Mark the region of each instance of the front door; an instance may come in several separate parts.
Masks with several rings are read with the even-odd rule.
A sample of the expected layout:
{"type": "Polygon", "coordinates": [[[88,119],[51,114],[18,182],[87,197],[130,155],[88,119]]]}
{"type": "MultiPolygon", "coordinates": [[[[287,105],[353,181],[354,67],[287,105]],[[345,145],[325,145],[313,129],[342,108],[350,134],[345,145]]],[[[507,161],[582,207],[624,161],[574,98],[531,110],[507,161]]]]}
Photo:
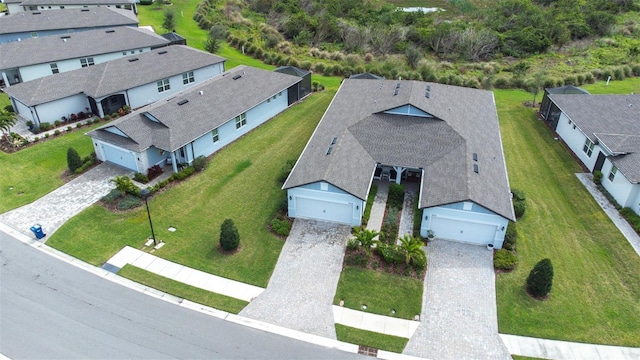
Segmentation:
{"type": "Polygon", "coordinates": [[[599,152],[598,157],[593,170],[594,174],[597,171],[601,171],[602,169],[603,164],[606,157],[605,156],[602,152],[599,152]]]}

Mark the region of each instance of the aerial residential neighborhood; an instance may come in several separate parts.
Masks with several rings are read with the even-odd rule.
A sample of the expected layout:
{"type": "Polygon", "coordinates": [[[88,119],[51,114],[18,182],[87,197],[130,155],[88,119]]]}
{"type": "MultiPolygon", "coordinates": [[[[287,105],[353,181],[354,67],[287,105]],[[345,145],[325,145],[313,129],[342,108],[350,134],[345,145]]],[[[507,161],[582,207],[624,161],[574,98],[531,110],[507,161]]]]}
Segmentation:
{"type": "Polygon", "coordinates": [[[523,0],[444,2],[438,7],[416,7],[412,1],[278,2],[83,0],[6,0],[0,4],[0,232],[2,262],[0,312],[0,355],[10,358],[77,357],[297,358],[470,359],[640,359],[640,273],[640,122],[639,3],[599,0],[576,7],[570,0],[551,2],[523,0]],[[588,15],[567,19],[567,13],[588,15]]]}

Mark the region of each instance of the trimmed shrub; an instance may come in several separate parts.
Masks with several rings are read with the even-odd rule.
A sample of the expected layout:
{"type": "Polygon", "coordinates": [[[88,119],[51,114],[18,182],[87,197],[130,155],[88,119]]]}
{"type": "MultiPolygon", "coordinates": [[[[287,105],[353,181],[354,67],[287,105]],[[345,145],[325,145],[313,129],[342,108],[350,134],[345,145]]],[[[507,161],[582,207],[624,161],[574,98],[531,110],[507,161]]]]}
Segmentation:
{"type": "Polygon", "coordinates": [[[123,196],[122,192],[116,189],[112,189],[109,193],[101,198],[101,201],[107,204],[115,204],[118,199],[119,199],[123,196]]]}
{"type": "Polygon", "coordinates": [[[140,207],[142,203],[140,199],[132,195],[126,195],[118,204],[116,207],[119,210],[126,210],[135,208],[140,207]]]}
{"type": "Polygon", "coordinates": [[[237,249],[239,245],[240,240],[238,231],[232,219],[225,219],[221,226],[220,235],[220,245],[223,250],[228,251],[232,251],[237,249]]]}
{"type": "Polygon", "coordinates": [[[378,188],[377,185],[373,184],[370,191],[369,195],[368,195],[366,204],[365,209],[363,215],[363,223],[368,223],[370,217],[371,211],[375,197],[377,193],[378,188]]]}
{"type": "Polygon", "coordinates": [[[511,192],[512,192],[514,201],[522,201],[526,200],[526,198],[525,193],[521,190],[513,188],[512,187],[511,192]]]}
{"type": "Polygon", "coordinates": [[[378,244],[376,250],[383,258],[387,264],[400,264],[405,262],[405,255],[403,251],[396,245],[378,244]]]}
{"type": "Polygon", "coordinates": [[[524,201],[517,201],[513,203],[514,211],[515,215],[517,219],[522,217],[524,214],[526,210],[526,205],[524,201]]]}
{"type": "Polygon", "coordinates": [[[45,133],[44,137],[47,139],[51,136],[50,135],[49,133],[45,133]]]}
{"type": "Polygon", "coordinates": [[[554,272],[553,271],[553,267],[550,259],[546,258],[538,262],[531,271],[526,281],[526,288],[528,293],[534,297],[539,298],[543,298],[547,296],[551,290],[552,286],[554,272]]]}
{"type": "Polygon", "coordinates": [[[139,196],[140,194],[140,190],[132,181],[128,176],[124,175],[122,176],[117,176],[113,179],[109,181],[113,182],[116,186],[116,189],[123,193],[127,193],[132,195],[139,196]]]}
{"type": "Polygon", "coordinates": [[[42,132],[47,131],[51,129],[51,124],[47,122],[42,122],[41,124],[40,122],[39,130],[42,132]]]}
{"type": "Polygon", "coordinates": [[[503,246],[505,249],[510,250],[514,250],[516,245],[517,235],[516,223],[510,222],[508,225],[505,235],[503,246]]]}
{"type": "Polygon", "coordinates": [[[355,238],[349,238],[346,245],[347,249],[352,251],[358,249],[360,245],[360,242],[355,238]]]}
{"type": "Polygon", "coordinates": [[[625,218],[637,233],[640,234],[640,215],[636,214],[632,209],[628,207],[625,207],[620,210],[620,214],[625,218]]]}
{"type": "Polygon", "coordinates": [[[593,182],[596,184],[600,185],[602,180],[602,177],[603,175],[601,171],[595,171],[593,177],[593,182]]]}
{"type": "Polygon", "coordinates": [[[79,155],[75,149],[70,147],[67,152],[67,160],[68,168],[71,173],[73,173],[79,168],[83,165],[83,163],[79,155]]]}
{"type": "Polygon", "coordinates": [[[61,131],[57,129],[54,131],[54,136],[59,136],[61,133],[61,131]]]}
{"type": "Polygon", "coordinates": [[[283,167],[282,166],[281,172],[278,178],[279,183],[283,185],[293,168],[296,162],[296,159],[289,159],[289,161],[288,159],[283,167]]]}
{"type": "Polygon", "coordinates": [[[284,236],[288,236],[290,232],[291,228],[291,224],[289,221],[276,218],[274,218],[271,222],[271,227],[272,231],[276,233],[278,235],[284,236]]]}
{"type": "Polygon", "coordinates": [[[149,178],[147,177],[148,176],[141,173],[137,172],[134,175],[134,180],[143,183],[147,183],[149,182],[149,178]]]}
{"type": "Polygon", "coordinates": [[[505,249],[500,249],[495,252],[494,257],[494,268],[502,270],[509,270],[507,271],[513,270],[515,266],[517,261],[516,257],[512,251],[505,249]]]}
{"type": "Polygon", "coordinates": [[[193,160],[193,167],[195,170],[196,171],[200,171],[204,170],[207,160],[205,156],[200,155],[193,160]]]}

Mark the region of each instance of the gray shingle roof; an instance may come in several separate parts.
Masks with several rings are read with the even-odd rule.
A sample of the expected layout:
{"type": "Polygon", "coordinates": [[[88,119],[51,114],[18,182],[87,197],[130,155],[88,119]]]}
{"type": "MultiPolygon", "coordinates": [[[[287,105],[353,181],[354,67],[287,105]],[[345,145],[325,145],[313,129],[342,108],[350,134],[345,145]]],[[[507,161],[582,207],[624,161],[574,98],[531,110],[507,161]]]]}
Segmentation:
{"type": "Polygon", "coordinates": [[[36,5],[38,6],[43,5],[47,6],[50,5],[112,5],[131,4],[135,3],[135,0],[23,0],[22,3],[23,6],[36,5]]]}
{"type": "Polygon", "coordinates": [[[136,152],[142,151],[152,146],[168,151],[174,151],[261,103],[276,94],[301,81],[299,77],[243,66],[238,66],[230,71],[190,88],[169,99],[159,101],[88,133],[90,137],[114,143],[136,152]],[[103,130],[113,126],[128,135],[129,139],[103,130]],[[150,120],[145,114],[149,114],[161,123],[150,120]]]}
{"type": "Polygon", "coordinates": [[[22,12],[0,17],[0,34],[4,34],[65,29],[75,29],[97,27],[120,26],[137,26],[138,22],[137,18],[133,12],[129,10],[103,7],[96,7],[89,9],[65,9],[46,11],[38,11],[22,12]]]}
{"type": "Polygon", "coordinates": [[[109,29],[101,29],[78,32],[65,35],[31,38],[18,42],[12,42],[0,44],[0,69],[9,69],[24,66],[92,56],[108,53],[132,50],[147,47],[153,48],[163,46],[170,42],[166,39],[146,29],[122,26],[109,29]]]}
{"type": "Polygon", "coordinates": [[[548,96],[568,118],[590,139],[596,143],[601,143],[615,153],[615,156],[609,158],[632,183],[640,183],[640,123],[640,94],[620,95],[562,95],[558,94],[548,96]]]}
{"type": "Polygon", "coordinates": [[[68,97],[82,92],[87,95],[95,98],[104,96],[154,82],[169,77],[225,61],[222,57],[181,45],[173,45],[134,55],[121,58],[79,69],[53,75],[14,85],[3,89],[6,93],[28,106],[32,106],[68,97]]]}
{"type": "Polygon", "coordinates": [[[346,79],[343,83],[283,187],[287,189],[319,181],[326,181],[364,200],[372,179],[372,172],[377,164],[425,169],[419,207],[423,208],[470,200],[509,219],[514,218],[493,93],[487,91],[414,81],[346,79]],[[429,118],[386,114],[382,112],[409,104],[433,116],[429,118]],[[338,140],[329,155],[325,154],[334,137],[338,140]],[[479,165],[479,173],[473,171],[474,163],[479,165]],[[478,162],[473,161],[473,152],[478,154],[478,162]],[[429,99],[424,95],[429,87],[429,99]]]}

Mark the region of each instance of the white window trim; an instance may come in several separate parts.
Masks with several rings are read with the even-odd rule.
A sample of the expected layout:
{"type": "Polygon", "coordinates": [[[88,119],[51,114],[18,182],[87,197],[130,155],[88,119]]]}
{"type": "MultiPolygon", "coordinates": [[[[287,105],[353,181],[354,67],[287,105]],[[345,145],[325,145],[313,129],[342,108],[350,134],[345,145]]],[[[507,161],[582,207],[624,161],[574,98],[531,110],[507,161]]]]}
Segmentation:
{"type": "Polygon", "coordinates": [[[587,137],[587,138],[583,146],[583,151],[589,158],[592,155],[595,144],[587,137]]]}
{"type": "Polygon", "coordinates": [[[236,129],[240,129],[245,126],[246,126],[247,122],[246,113],[243,113],[235,118],[236,129]]]}
{"type": "Polygon", "coordinates": [[[219,142],[219,133],[218,128],[216,128],[212,130],[212,134],[213,142],[214,144],[218,142],[219,142]]]}
{"type": "Polygon", "coordinates": [[[615,165],[612,165],[612,167],[609,173],[608,178],[610,182],[613,182],[617,173],[618,169],[615,165]]]}
{"type": "Polygon", "coordinates": [[[160,93],[171,90],[170,89],[170,83],[169,78],[158,81],[157,82],[157,89],[159,93],[160,93]]]}
{"type": "Polygon", "coordinates": [[[195,82],[195,78],[193,70],[188,72],[182,74],[183,84],[183,85],[187,85],[195,82]]]}

